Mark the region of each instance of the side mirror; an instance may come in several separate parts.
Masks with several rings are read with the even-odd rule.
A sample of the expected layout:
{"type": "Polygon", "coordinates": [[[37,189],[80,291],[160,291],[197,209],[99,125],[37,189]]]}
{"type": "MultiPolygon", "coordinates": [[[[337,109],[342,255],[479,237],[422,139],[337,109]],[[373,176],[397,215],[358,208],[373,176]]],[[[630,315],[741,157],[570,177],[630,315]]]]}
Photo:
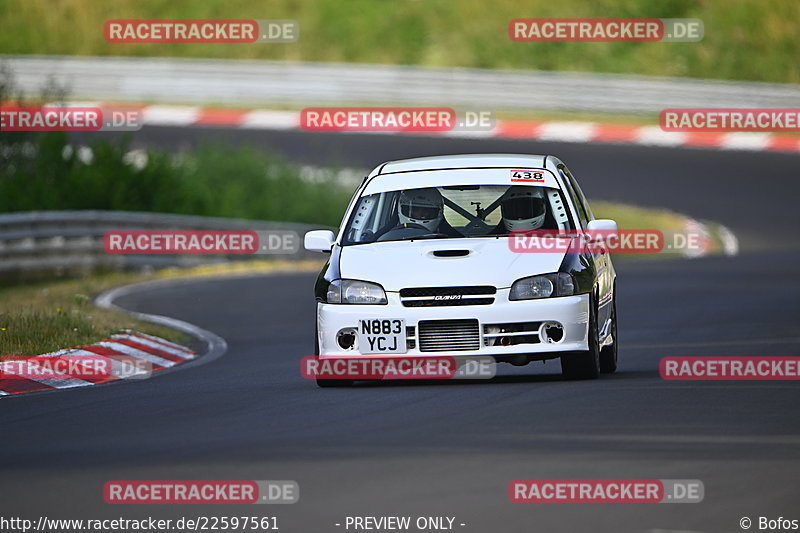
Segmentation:
{"type": "Polygon", "coordinates": [[[587,231],[617,232],[618,228],[616,221],[609,219],[596,219],[588,222],[587,227],[587,231]]]}
{"type": "Polygon", "coordinates": [[[304,237],[304,246],[306,250],[311,251],[325,252],[329,253],[333,245],[335,238],[334,233],[329,230],[314,230],[306,233],[304,237]]]}
{"type": "Polygon", "coordinates": [[[607,253],[606,244],[606,239],[612,235],[617,236],[618,228],[616,221],[608,219],[597,219],[588,222],[586,232],[590,240],[594,242],[594,251],[603,254],[607,253]]]}

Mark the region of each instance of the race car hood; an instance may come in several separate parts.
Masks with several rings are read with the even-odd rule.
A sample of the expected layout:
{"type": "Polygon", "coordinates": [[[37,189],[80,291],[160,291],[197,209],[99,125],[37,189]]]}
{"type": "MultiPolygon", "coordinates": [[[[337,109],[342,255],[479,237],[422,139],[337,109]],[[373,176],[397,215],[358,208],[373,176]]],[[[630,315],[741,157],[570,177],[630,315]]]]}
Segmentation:
{"type": "Polygon", "coordinates": [[[507,238],[484,238],[467,239],[442,239],[382,242],[360,245],[345,246],[341,251],[339,269],[341,278],[363,280],[379,283],[388,291],[396,292],[403,288],[418,287],[481,285],[492,285],[498,288],[509,288],[516,279],[533,275],[557,272],[564,257],[564,252],[551,252],[521,253],[510,250],[507,238]]]}

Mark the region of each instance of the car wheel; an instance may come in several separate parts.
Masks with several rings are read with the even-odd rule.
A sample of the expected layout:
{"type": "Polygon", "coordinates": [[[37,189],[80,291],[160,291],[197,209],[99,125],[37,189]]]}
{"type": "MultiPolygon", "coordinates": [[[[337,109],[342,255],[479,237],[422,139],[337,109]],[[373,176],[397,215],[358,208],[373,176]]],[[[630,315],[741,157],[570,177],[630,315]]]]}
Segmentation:
{"type": "Polygon", "coordinates": [[[562,355],[560,359],[563,376],[568,379],[596,379],[600,373],[600,353],[598,333],[597,316],[595,298],[591,296],[589,305],[588,344],[589,348],[587,351],[573,352],[562,355]]]}
{"type": "MultiPolygon", "coordinates": [[[[317,386],[321,388],[344,387],[348,387],[353,385],[354,380],[350,379],[324,379],[316,378],[316,382],[317,386]]],[[[315,357],[319,357],[319,350],[318,331],[319,330],[315,329],[315,349],[314,353],[315,357]]]]}
{"type": "Polygon", "coordinates": [[[612,300],[611,319],[611,328],[612,344],[602,347],[600,353],[600,373],[613,373],[617,370],[618,352],[617,316],[616,307],[616,297],[615,294],[612,300]]]}

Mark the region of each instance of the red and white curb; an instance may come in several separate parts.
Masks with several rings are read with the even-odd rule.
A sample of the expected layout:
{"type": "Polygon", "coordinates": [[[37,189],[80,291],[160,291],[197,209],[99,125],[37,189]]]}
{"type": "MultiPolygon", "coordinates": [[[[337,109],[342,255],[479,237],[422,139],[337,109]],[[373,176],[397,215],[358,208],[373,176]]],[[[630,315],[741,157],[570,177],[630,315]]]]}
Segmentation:
{"type": "MultiPolygon", "coordinates": [[[[701,249],[688,248],[684,251],[683,256],[688,258],[703,257],[715,253],[714,245],[711,237],[712,233],[708,226],[694,219],[688,218],[684,225],[684,231],[688,234],[695,234],[700,235],[700,239],[703,244],[701,249]]],[[[729,256],[734,256],[738,254],[739,250],[738,238],[727,227],[720,225],[716,225],[716,234],[721,242],[721,249],[717,252],[729,256]]]]}
{"type": "Polygon", "coordinates": [[[91,345],[57,351],[26,359],[25,367],[32,371],[26,374],[18,374],[20,368],[8,362],[0,363],[1,374],[15,376],[0,378],[0,395],[10,395],[87,386],[125,379],[138,379],[135,375],[128,378],[108,377],[84,379],[66,373],[49,371],[46,378],[38,376],[35,371],[37,364],[47,358],[56,358],[73,363],[79,362],[83,356],[88,361],[104,360],[110,367],[119,364],[119,357],[138,359],[147,362],[147,366],[154,372],[172,367],[196,358],[197,354],[190,349],[162,338],[129,330],[124,331],[91,345]]]}
{"type": "MultiPolygon", "coordinates": [[[[460,131],[413,133],[413,135],[428,135],[454,137],[524,139],[560,142],[591,143],[613,143],[668,147],[694,147],[730,150],[800,152],[800,136],[757,132],[707,133],[665,132],[658,126],[648,126],[593,122],[557,121],[498,120],[493,129],[484,131],[460,131]]],[[[123,105],[143,111],[144,125],[158,126],[199,127],[220,127],[269,130],[300,130],[300,111],[291,111],[207,108],[187,106],[152,105],[148,106],[90,102],[82,102],[69,104],[91,107],[111,107],[123,105]]]]}

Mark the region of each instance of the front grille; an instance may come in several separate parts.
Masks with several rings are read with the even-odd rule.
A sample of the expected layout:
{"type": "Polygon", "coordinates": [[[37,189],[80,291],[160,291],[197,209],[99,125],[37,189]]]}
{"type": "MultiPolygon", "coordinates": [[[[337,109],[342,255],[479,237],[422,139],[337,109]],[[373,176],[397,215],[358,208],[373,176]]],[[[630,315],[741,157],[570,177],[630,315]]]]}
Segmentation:
{"type": "Polygon", "coordinates": [[[465,351],[478,350],[480,346],[479,320],[473,319],[464,319],[462,320],[434,320],[420,321],[418,325],[418,335],[419,351],[426,352],[465,351]]]}
{"type": "Polygon", "coordinates": [[[405,288],[400,290],[400,297],[414,297],[444,295],[494,295],[496,292],[496,288],[492,286],[465,286],[461,287],[434,287],[412,288],[405,288]]]}
{"type": "Polygon", "coordinates": [[[463,287],[437,287],[405,288],[400,290],[400,297],[402,304],[406,307],[426,307],[449,306],[480,305],[489,305],[493,303],[496,292],[496,288],[492,286],[465,286],[463,287]]]}

